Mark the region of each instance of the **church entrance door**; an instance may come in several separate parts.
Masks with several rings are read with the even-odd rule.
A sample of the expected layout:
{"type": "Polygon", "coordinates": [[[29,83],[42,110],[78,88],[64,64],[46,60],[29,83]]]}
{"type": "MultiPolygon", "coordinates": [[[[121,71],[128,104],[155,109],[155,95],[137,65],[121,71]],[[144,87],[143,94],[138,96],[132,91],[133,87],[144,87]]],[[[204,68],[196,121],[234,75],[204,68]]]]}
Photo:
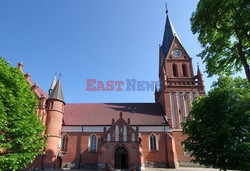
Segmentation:
{"type": "Polygon", "coordinates": [[[122,147],[118,147],[115,152],[115,168],[118,169],[127,169],[128,167],[128,154],[126,149],[122,147]]]}
{"type": "Polygon", "coordinates": [[[61,168],[62,162],[62,158],[59,156],[58,155],[56,163],[56,167],[57,169],[61,168]]]}

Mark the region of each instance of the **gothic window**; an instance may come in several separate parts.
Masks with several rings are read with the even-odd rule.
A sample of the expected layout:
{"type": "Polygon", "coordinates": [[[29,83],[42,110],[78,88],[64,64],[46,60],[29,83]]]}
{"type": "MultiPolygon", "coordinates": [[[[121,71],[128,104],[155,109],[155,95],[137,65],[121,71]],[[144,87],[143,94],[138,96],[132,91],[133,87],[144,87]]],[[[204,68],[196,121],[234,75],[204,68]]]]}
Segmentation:
{"type": "Polygon", "coordinates": [[[116,142],[119,141],[119,126],[117,124],[115,127],[115,140],[116,142]]]}
{"type": "Polygon", "coordinates": [[[157,145],[158,142],[157,141],[157,136],[155,134],[151,134],[149,137],[150,150],[153,151],[153,150],[157,150],[158,143],[157,145]]]}
{"type": "Polygon", "coordinates": [[[125,124],[123,127],[123,141],[127,141],[127,126],[125,124]]]}
{"type": "Polygon", "coordinates": [[[189,92],[190,96],[190,102],[192,103],[194,100],[194,95],[192,91],[189,92]]]}
{"type": "Polygon", "coordinates": [[[96,152],[97,150],[97,136],[95,135],[91,135],[89,139],[89,151],[96,152]]]}
{"type": "Polygon", "coordinates": [[[67,152],[65,151],[67,151],[68,141],[68,137],[69,136],[66,135],[62,136],[61,143],[61,151],[67,152]]]}
{"type": "Polygon", "coordinates": [[[172,67],[173,73],[173,77],[178,77],[178,69],[176,64],[173,64],[172,67]]]}
{"type": "Polygon", "coordinates": [[[108,142],[111,141],[111,134],[109,132],[107,135],[107,140],[108,142]]]}
{"type": "Polygon", "coordinates": [[[175,128],[176,128],[176,113],[175,106],[174,97],[174,93],[171,91],[169,94],[170,98],[169,96],[170,100],[170,104],[171,114],[172,120],[171,118],[172,122],[172,127],[175,128]]]}
{"type": "Polygon", "coordinates": [[[176,93],[177,105],[179,119],[179,123],[180,125],[182,121],[183,123],[182,109],[181,100],[180,93],[178,90],[176,93]]]}
{"type": "Polygon", "coordinates": [[[189,110],[188,105],[187,95],[186,91],[183,91],[183,98],[184,104],[185,114],[186,118],[189,114],[189,110]]]}
{"type": "Polygon", "coordinates": [[[134,143],[135,139],[135,134],[133,132],[131,135],[131,141],[133,141],[134,143]]]}
{"type": "Polygon", "coordinates": [[[198,90],[197,92],[196,90],[196,97],[198,97],[200,95],[198,90]]]}
{"type": "Polygon", "coordinates": [[[54,103],[55,102],[51,101],[49,107],[51,110],[53,107],[54,103]]]}
{"type": "Polygon", "coordinates": [[[187,71],[187,67],[185,63],[184,65],[183,63],[182,68],[183,77],[187,77],[188,76],[187,71]]]}

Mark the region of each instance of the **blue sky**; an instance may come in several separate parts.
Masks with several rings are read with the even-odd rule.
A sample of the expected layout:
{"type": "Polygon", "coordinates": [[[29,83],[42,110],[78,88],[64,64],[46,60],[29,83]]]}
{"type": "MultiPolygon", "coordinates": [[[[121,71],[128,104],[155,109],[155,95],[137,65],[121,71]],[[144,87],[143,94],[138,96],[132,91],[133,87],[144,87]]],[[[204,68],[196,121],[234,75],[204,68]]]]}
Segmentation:
{"type": "MultiPolygon", "coordinates": [[[[38,1],[30,0],[14,0],[0,1],[0,2],[0,19],[1,23],[0,40],[0,55],[14,66],[20,61],[24,63],[24,72],[29,72],[32,78],[40,87],[46,91],[49,89],[51,82],[56,71],[61,72],[63,89],[66,103],[117,102],[154,102],[154,91],[134,91],[91,92],[87,91],[86,79],[95,79],[99,81],[106,81],[110,80],[119,81],[126,81],[126,79],[135,79],[139,81],[158,81],[158,70],[159,46],[162,42],[166,15],[165,10],[165,0],[76,0],[72,1],[68,0],[43,0],[38,1]]],[[[169,0],[168,5],[169,15],[185,49],[193,59],[194,73],[197,73],[197,63],[199,63],[202,71],[205,71],[204,66],[201,61],[196,55],[202,50],[197,40],[197,35],[193,35],[190,29],[190,17],[196,6],[199,0],[169,0]]],[[[206,90],[209,90],[211,83],[216,78],[207,78],[207,74],[203,74],[205,82],[206,90]]]]}

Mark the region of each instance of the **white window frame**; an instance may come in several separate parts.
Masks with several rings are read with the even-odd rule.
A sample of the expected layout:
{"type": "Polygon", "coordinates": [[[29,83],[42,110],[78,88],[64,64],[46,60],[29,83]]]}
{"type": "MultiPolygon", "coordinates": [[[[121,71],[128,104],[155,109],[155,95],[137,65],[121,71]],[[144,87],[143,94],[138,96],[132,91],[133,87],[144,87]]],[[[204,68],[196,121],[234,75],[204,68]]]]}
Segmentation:
{"type": "Polygon", "coordinates": [[[159,145],[158,141],[158,137],[155,133],[151,133],[148,137],[149,149],[149,151],[159,151],[159,146],[158,143],[159,145]],[[151,147],[151,143],[150,139],[151,135],[154,135],[155,137],[156,149],[152,149],[151,147]]]}

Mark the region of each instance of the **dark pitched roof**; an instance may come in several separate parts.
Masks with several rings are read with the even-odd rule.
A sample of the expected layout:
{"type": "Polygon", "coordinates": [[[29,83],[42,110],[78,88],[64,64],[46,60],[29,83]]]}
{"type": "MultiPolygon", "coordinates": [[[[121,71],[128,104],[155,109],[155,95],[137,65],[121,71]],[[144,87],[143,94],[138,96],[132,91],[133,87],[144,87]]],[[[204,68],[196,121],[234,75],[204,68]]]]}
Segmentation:
{"type": "Polygon", "coordinates": [[[50,99],[54,99],[59,100],[63,102],[64,102],[64,98],[62,90],[62,87],[60,79],[59,79],[53,89],[49,96],[50,99]]]}
{"type": "Polygon", "coordinates": [[[161,50],[163,53],[165,59],[167,55],[171,45],[173,41],[174,37],[177,37],[179,41],[180,41],[176,32],[169,18],[168,14],[167,14],[165,26],[163,41],[161,46],[161,50]]]}
{"type": "Polygon", "coordinates": [[[111,125],[113,117],[115,121],[119,119],[120,115],[119,113],[122,112],[123,114],[123,118],[127,121],[129,117],[132,125],[163,125],[167,123],[164,117],[165,114],[160,104],[156,103],[104,103],[100,104],[66,104],[64,112],[64,124],[67,125],[111,125]]]}

